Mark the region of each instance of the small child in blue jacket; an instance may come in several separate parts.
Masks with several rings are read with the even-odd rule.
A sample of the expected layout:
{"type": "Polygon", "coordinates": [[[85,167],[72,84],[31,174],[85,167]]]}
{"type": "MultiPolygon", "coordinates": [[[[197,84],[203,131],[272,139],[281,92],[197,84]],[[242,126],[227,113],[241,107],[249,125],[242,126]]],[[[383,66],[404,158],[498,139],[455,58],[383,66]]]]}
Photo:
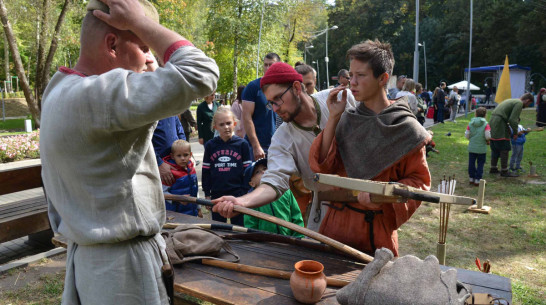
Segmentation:
{"type": "MultiPolygon", "coordinates": [[[[196,172],[193,164],[190,159],[192,158],[191,146],[189,142],[182,140],[176,140],[171,147],[171,154],[163,158],[163,161],[170,165],[171,165],[171,171],[176,181],[171,185],[163,185],[163,190],[165,194],[186,195],[197,197],[198,189],[198,182],[196,172]]],[[[177,202],[166,201],[166,209],[169,210],[193,216],[203,217],[199,205],[192,203],[184,204],[177,202]]]]}
{"type": "MultiPolygon", "coordinates": [[[[250,154],[250,147],[247,141],[233,134],[233,131],[237,123],[235,116],[228,107],[219,107],[213,117],[213,128],[218,131],[219,135],[206,143],[205,146],[202,169],[202,184],[203,190],[207,199],[215,199],[225,195],[229,195],[237,197],[247,193],[249,186],[244,184],[244,171],[252,162],[250,154]]],[[[231,219],[231,224],[244,226],[244,220],[243,213],[231,219]]],[[[227,220],[218,213],[212,212],[212,219],[216,221],[226,222],[227,220]]]]}
{"type": "Polygon", "coordinates": [[[526,141],[526,134],[531,130],[525,129],[522,125],[518,124],[518,129],[516,133],[512,132],[512,137],[511,141],[512,147],[512,155],[510,161],[510,171],[516,171],[525,172],[521,167],[521,162],[523,157],[524,145],[526,141]],[[513,139],[516,134],[517,138],[513,139]]]}

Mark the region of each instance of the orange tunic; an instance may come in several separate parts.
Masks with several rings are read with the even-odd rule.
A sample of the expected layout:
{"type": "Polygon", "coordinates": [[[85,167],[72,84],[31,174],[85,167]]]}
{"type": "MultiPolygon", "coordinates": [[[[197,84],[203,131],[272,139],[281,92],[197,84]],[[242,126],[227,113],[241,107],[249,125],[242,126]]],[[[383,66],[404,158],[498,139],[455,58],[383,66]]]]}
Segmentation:
{"type": "MultiPolygon", "coordinates": [[[[340,210],[329,208],[319,230],[320,233],[359,250],[372,254],[373,250],[369,236],[369,225],[364,219],[365,215],[347,208],[340,210]]],[[[420,205],[421,201],[409,200],[407,203],[385,203],[378,210],[383,214],[376,214],[373,222],[374,244],[377,249],[384,247],[389,249],[398,257],[398,242],[397,229],[408,220],[420,205]]],[[[393,165],[385,169],[371,180],[386,182],[393,181],[425,190],[430,190],[431,179],[426,160],[426,151],[424,142],[393,165]]],[[[321,132],[311,145],[309,161],[311,169],[317,173],[336,174],[347,178],[346,172],[340,155],[335,137],[324,162],[318,163],[323,134],[321,132]]],[[[363,210],[368,209],[357,203],[349,203],[350,206],[363,210]]],[[[367,159],[363,155],[363,162],[367,159]]],[[[340,207],[340,203],[333,205],[340,207]]]]}

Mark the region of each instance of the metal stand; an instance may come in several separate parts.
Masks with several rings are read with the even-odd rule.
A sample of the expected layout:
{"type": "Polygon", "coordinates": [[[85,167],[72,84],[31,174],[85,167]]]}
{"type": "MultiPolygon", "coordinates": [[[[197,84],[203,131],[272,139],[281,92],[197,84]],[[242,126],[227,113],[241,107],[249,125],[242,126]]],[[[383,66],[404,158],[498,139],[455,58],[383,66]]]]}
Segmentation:
{"type": "Polygon", "coordinates": [[[479,191],[478,195],[477,204],[473,205],[468,208],[468,211],[478,213],[489,214],[491,210],[491,206],[485,206],[483,205],[486,181],[484,179],[480,179],[479,186],[479,191]]]}

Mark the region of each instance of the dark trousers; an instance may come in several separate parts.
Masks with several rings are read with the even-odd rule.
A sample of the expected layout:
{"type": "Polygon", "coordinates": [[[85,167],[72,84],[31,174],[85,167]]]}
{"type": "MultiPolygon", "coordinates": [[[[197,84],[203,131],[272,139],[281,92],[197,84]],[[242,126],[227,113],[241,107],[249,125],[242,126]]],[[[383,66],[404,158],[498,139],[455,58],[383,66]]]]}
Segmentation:
{"type": "Polygon", "coordinates": [[[469,178],[478,180],[479,181],[483,176],[483,171],[484,165],[486,161],[486,154],[469,153],[469,161],[468,170],[469,178]],[[477,165],[476,167],[476,163],[477,161],[477,165]]]}
{"type": "Polygon", "coordinates": [[[443,106],[438,105],[438,109],[436,110],[438,110],[437,119],[438,122],[444,122],[444,106],[442,105],[443,106]]]}
{"type": "Polygon", "coordinates": [[[422,125],[424,125],[425,121],[425,117],[418,116],[417,118],[418,122],[422,125]]]}
{"type": "Polygon", "coordinates": [[[501,171],[507,171],[508,169],[509,153],[511,149],[511,145],[509,140],[492,140],[490,144],[491,152],[491,168],[497,168],[498,161],[499,157],[501,161],[501,171]]]}

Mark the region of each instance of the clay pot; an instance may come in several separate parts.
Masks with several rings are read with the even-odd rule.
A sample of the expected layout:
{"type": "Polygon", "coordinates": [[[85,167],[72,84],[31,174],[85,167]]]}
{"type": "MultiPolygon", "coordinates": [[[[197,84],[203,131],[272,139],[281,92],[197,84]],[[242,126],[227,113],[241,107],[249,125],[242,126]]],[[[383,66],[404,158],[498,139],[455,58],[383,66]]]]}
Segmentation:
{"type": "Polygon", "coordinates": [[[300,302],[306,304],[312,304],[317,302],[321,299],[326,287],[326,277],[323,272],[324,268],[322,264],[316,261],[308,260],[298,261],[294,266],[295,270],[290,277],[290,284],[294,297],[300,302]]]}

